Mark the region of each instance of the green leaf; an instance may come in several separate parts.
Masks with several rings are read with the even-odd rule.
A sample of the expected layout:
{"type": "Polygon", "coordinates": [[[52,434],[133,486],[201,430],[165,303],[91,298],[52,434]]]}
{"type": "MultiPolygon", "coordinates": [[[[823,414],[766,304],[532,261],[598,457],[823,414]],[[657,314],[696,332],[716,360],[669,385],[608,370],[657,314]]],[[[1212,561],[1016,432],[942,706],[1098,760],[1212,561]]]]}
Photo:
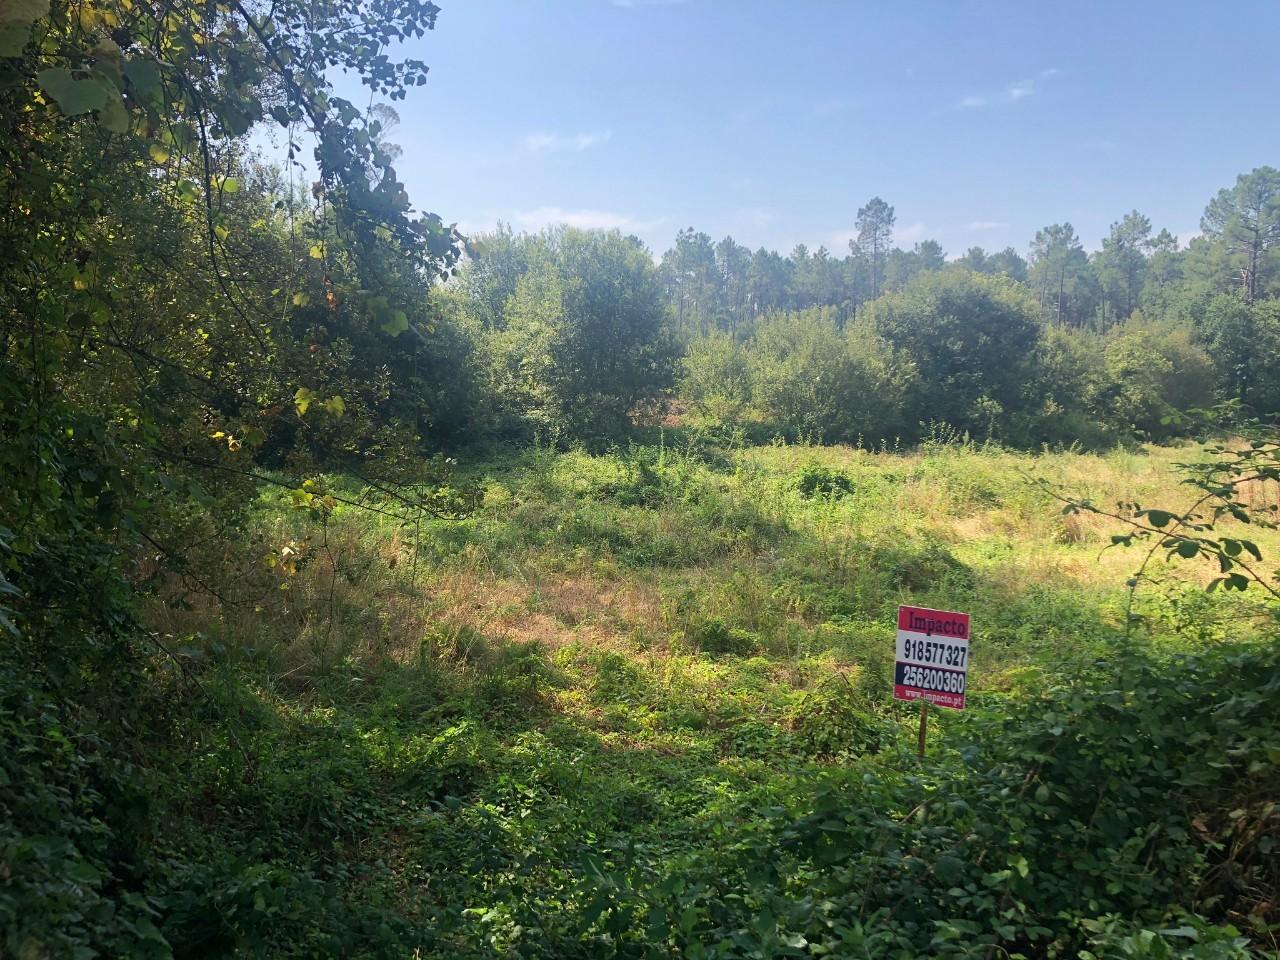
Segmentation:
{"type": "Polygon", "coordinates": [[[0,0],[0,57],[17,57],[21,56],[31,36],[31,28],[35,21],[49,14],[49,0],[0,0]]]}
{"type": "Polygon", "coordinates": [[[105,103],[99,111],[99,119],[103,127],[111,132],[121,134],[126,133],[129,128],[129,114],[118,91],[111,89],[107,94],[105,103]]]}
{"type": "Polygon", "coordinates": [[[963,873],[963,862],[956,857],[945,855],[938,858],[934,865],[934,873],[942,884],[952,885],[963,873]]]}
{"type": "Polygon", "coordinates": [[[381,325],[381,329],[392,337],[398,336],[403,332],[408,329],[408,319],[406,313],[402,310],[397,310],[392,311],[390,319],[385,322],[381,325]]]}
{"type": "Polygon", "coordinates": [[[219,240],[225,242],[230,233],[225,226],[219,224],[214,226],[214,232],[219,240]]]}
{"type": "Polygon", "coordinates": [[[303,307],[307,306],[310,302],[310,298],[308,294],[304,292],[297,292],[292,297],[292,302],[294,306],[303,307]]]}
{"type": "Polygon", "coordinates": [[[1046,802],[1050,797],[1050,791],[1046,784],[1039,784],[1035,793],[1035,798],[1037,802],[1042,803],[1046,802]]]}
{"type": "Polygon", "coordinates": [[[17,57],[21,56],[30,38],[31,24],[12,21],[0,22],[0,57],[17,57]]]}
{"type": "Polygon", "coordinates": [[[50,8],[49,0],[0,0],[0,21],[12,21],[24,23],[30,25],[38,19],[47,15],[50,8]]]}
{"type": "Polygon", "coordinates": [[[311,403],[317,399],[317,395],[311,390],[305,387],[300,387],[294,394],[295,409],[299,416],[305,415],[311,403]]]}
{"type": "Polygon", "coordinates": [[[123,65],[123,72],[133,91],[141,96],[146,96],[159,87],[161,82],[161,75],[156,65],[147,59],[134,58],[126,61],[123,65]]]}
{"type": "Polygon", "coordinates": [[[156,143],[154,143],[149,146],[148,150],[150,158],[158,165],[166,163],[170,156],[170,151],[166,146],[156,143]]]}
{"type": "Polygon", "coordinates": [[[223,193],[235,193],[239,191],[241,186],[240,182],[237,178],[231,177],[226,177],[221,182],[220,187],[223,193]]]}
{"type": "Polygon", "coordinates": [[[74,116],[103,108],[107,103],[108,91],[101,81],[89,79],[76,79],[70,70],[63,68],[50,68],[37,73],[36,78],[41,88],[52,97],[64,114],[74,116]]]}
{"type": "Polygon", "coordinates": [[[1153,509],[1146,511],[1146,515],[1150,523],[1155,527],[1162,528],[1168,525],[1173,520],[1173,514],[1167,511],[1153,509]]]}
{"type": "Polygon", "coordinates": [[[1191,558],[1196,556],[1200,552],[1200,547],[1199,543],[1189,540],[1182,540],[1176,547],[1176,551],[1178,555],[1184,558],[1191,558]]]}
{"type": "Polygon", "coordinates": [[[345,403],[341,396],[334,395],[320,404],[324,409],[336,417],[342,417],[345,412],[345,403]]]}

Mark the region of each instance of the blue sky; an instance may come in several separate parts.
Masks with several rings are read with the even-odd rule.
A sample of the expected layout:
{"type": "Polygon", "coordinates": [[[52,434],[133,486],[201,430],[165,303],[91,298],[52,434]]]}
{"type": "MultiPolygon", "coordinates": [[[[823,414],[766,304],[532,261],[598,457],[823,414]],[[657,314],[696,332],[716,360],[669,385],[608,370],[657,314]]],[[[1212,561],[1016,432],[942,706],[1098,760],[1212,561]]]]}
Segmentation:
{"type": "Polygon", "coordinates": [[[900,244],[933,237],[954,257],[971,245],[1025,249],[1038,226],[1069,219],[1091,249],[1115,220],[1134,207],[1183,238],[1195,233],[1206,200],[1243,170],[1280,163],[1280,129],[1273,97],[1280,88],[1280,3],[820,2],[765,3],[748,0],[437,0],[443,8],[435,32],[405,49],[432,65],[429,81],[396,106],[402,122],[391,138],[405,150],[397,167],[415,203],[475,232],[502,220],[530,230],[558,221],[634,231],[659,255],[684,225],[785,252],[799,242],[844,254],[857,208],[876,193],[895,206],[900,244]]]}

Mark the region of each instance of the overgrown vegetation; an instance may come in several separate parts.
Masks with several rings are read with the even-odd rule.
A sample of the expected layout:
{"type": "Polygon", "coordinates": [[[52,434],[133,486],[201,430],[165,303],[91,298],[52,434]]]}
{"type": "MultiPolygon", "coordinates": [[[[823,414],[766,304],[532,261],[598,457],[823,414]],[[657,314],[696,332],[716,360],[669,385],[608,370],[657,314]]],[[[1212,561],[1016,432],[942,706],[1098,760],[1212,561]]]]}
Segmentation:
{"type": "Polygon", "coordinates": [[[435,26],[432,3],[0,2],[0,932],[1,956],[1243,957],[1276,950],[1280,820],[1280,672],[1275,641],[1275,410],[1277,171],[1262,166],[1213,199],[1189,251],[1131,213],[1091,258],[1064,223],[1038,233],[1029,264],[1012,251],[948,262],[937,244],[892,248],[893,208],[877,197],[862,208],[850,256],[756,253],[685,230],[659,266],[633,236],[567,229],[466,239],[439,217],[414,210],[393,168],[394,102],[425,81],[426,64],[394,58],[398,44],[435,26]],[[975,612],[972,710],[935,722],[927,757],[913,755],[913,712],[888,699],[888,625],[900,601],[975,612]],[[1226,402],[1221,445],[1141,446],[1194,435],[1212,404],[1226,402]],[[283,171],[254,158],[250,135],[269,125],[290,144],[283,171]],[[373,97],[364,111],[330,85],[338,69],[355,73],[373,97]],[[1246,415],[1264,418],[1255,439],[1238,440],[1246,415]]]}
{"type": "MultiPolygon", "coordinates": [[[[428,521],[416,545],[400,522],[339,503],[321,527],[286,491],[262,493],[247,520],[259,564],[215,601],[199,584],[170,584],[141,610],[163,649],[141,683],[150,718],[142,733],[147,763],[105,797],[102,772],[77,765],[70,749],[41,763],[61,806],[40,795],[17,807],[10,893],[22,896],[12,941],[110,943],[91,906],[129,876],[137,886],[133,913],[116,909],[133,953],[144,935],[162,936],[180,953],[352,954],[397,956],[808,955],[824,950],[890,956],[983,954],[993,942],[1022,955],[1124,954],[1235,956],[1272,944],[1278,684],[1270,614],[1260,595],[1202,592],[1213,571],[1158,554],[1131,611],[1124,581],[1142,556],[1110,545],[1117,522],[1087,513],[1067,514],[1024,474],[1089,492],[1101,504],[1130,493],[1148,502],[1182,502],[1170,464],[1196,449],[1035,457],[940,443],[909,456],[813,446],[716,449],[668,443],[596,456],[539,449],[483,464],[485,503],[466,521],[428,521]],[[888,627],[901,599],[976,612],[972,715],[939,718],[925,762],[914,757],[914,713],[887,700],[888,627]],[[76,828],[73,807],[93,804],[126,820],[76,828]]],[[[56,732],[26,725],[13,740],[46,757],[40,738],[64,736],[88,750],[60,721],[56,732]]],[[[337,496],[360,500],[350,481],[334,481],[337,496]]],[[[1256,532],[1259,549],[1274,552],[1276,533],[1256,532]]]]}

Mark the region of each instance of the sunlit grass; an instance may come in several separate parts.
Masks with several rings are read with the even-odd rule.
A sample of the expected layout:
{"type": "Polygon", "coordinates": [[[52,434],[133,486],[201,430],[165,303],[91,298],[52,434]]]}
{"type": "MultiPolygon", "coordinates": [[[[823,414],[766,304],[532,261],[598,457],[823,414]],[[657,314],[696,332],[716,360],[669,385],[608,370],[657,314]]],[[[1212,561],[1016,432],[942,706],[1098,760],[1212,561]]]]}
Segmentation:
{"type": "MultiPolygon", "coordinates": [[[[419,531],[340,505],[324,527],[272,489],[256,505],[248,575],[224,607],[196,594],[151,604],[151,624],[189,654],[211,661],[238,716],[254,718],[248,738],[276,770],[239,805],[318,831],[318,843],[340,824],[353,861],[382,864],[350,884],[362,896],[388,897],[400,914],[443,931],[432,955],[455,956],[532,903],[567,902],[579,851],[637,843],[688,853],[730,842],[744,804],[777,804],[832,764],[903,765],[914,749],[914,710],[888,700],[895,607],[903,601],[973,613],[972,704],[1030,695],[1105,660],[1123,637],[1129,612],[1141,613],[1137,638],[1174,651],[1255,636],[1266,627],[1254,598],[1203,592],[1211,570],[1157,561],[1131,609],[1126,581],[1141,561],[1141,550],[1110,547],[1116,523],[1093,515],[1068,516],[1037,480],[1106,506],[1122,500],[1178,508],[1190,501],[1173,464],[1199,455],[1195,447],[1035,455],[951,445],[898,454],[843,447],[776,446],[681,450],[667,446],[594,454],[537,450],[471,464],[487,490],[478,512],[463,521],[427,521],[419,531]],[[805,493],[805,474],[836,493],[805,493]]],[[[229,742],[193,765],[192,796],[229,790],[217,778],[239,753],[229,742]]],[[[956,716],[943,714],[930,727],[935,749],[945,745],[956,716]]],[[[1252,531],[1266,556],[1280,552],[1280,535],[1252,531]]]]}

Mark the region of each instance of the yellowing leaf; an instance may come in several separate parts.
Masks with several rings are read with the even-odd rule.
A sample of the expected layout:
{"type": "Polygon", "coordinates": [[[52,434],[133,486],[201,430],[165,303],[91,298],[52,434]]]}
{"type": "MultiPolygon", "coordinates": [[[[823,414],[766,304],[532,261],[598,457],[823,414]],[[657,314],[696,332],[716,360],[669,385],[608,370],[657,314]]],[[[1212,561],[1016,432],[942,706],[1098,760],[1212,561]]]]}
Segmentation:
{"type": "Polygon", "coordinates": [[[149,154],[154,163],[160,165],[166,163],[170,156],[170,152],[168,148],[158,143],[154,143],[149,146],[149,154]]]}
{"type": "Polygon", "coordinates": [[[328,412],[337,417],[342,417],[345,412],[345,403],[342,397],[334,395],[320,404],[328,412]]]}
{"type": "Polygon", "coordinates": [[[311,403],[317,399],[317,395],[311,390],[305,387],[300,387],[294,394],[295,409],[299,416],[305,415],[311,403]]]}
{"type": "Polygon", "coordinates": [[[324,249],[322,244],[315,244],[310,247],[309,253],[311,258],[316,259],[323,259],[324,255],[324,249]]]}
{"type": "Polygon", "coordinates": [[[298,292],[293,295],[292,302],[294,306],[303,307],[307,306],[310,301],[309,295],[304,292],[298,292]]]}
{"type": "Polygon", "coordinates": [[[219,225],[215,225],[214,232],[218,239],[225,242],[229,234],[228,230],[225,226],[219,225]]]}
{"type": "Polygon", "coordinates": [[[394,337],[408,329],[408,319],[406,313],[402,310],[396,310],[392,311],[390,318],[382,324],[381,329],[386,333],[394,337]]]}

